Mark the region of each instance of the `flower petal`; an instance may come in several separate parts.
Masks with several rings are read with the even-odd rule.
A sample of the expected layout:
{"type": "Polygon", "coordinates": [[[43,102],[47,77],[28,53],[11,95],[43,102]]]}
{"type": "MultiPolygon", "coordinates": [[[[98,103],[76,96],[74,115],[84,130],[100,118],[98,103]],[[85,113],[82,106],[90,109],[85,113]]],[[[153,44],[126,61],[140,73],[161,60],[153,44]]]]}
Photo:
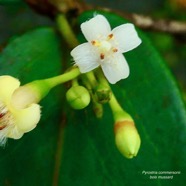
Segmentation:
{"type": "Polygon", "coordinates": [[[17,126],[18,130],[19,130],[24,133],[27,132],[28,132],[35,128],[40,119],[41,114],[40,113],[40,106],[37,104],[33,104],[28,107],[29,108],[17,110],[17,108],[15,111],[15,108],[12,112],[13,115],[15,120],[15,125],[17,126]]]}
{"type": "Polygon", "coordinates": [[[139,38],[137,33],[133,24],[127,23],[129,24],[124,24],[119,26],[112,30],[112,32],[114,36],[114,41],[113,45],[117,45],[115,46],[119,51],[119,52],[123,53],[131,50],[135,48],[139,45],[141,44],[141,39],[139,38]]]}
{"type": "Polygon", "coordinates": [[[23,136],[24,132],[20,131],[17,126],[9,126],[11,127],[7,128],[7,133],[6,137],[15,139],[19,139],[23,136]]]}
{"type": "Polygon", "coordinates": [[[8,137],[10,138],[17,139],[21,138],[23,136],[23,132],[17,129],[17,125],[16,127],[13,123],[11,123],[4,128],[0,130],[0,146],[1,146],[5,145],[8,137]]]}
{"type": "Polygon", "coordinates": [[[126,60],[122,54],[117,54],[119,55],[115,55],[109,58],[108,59],[108,60],[101,65],[102,67],[103,72],[107,79],[111,84],[115,84],[119,80],[127,78],[129,75],[129,68],[126,60]]]}
{"type": "Polygon", "coordinates": [[[87,41],[91,42],[93,40],[99,40],[99,38],[106,37],[107,37],[107,35],[111,32],[111,28],[109,23],[105,17],[101,15],[96,15],[96,16],[89,20],[81,24],[81,28],[82,32],[87,40],[87,41]]]}
{"type": "Polygon", "coordinates": [[[99,62],[99,55],[97,51],[89,43],[86,43],[82,44],[73,49],[71,52],[72,57],[73,57],[76,64],[79,68],[81,73],[85,73],[90,71],[98,67],[99,65],[98,60],[99,62]]]}
{"type": "Polygon", "coordinates": [[[10,76],[0,76],[0,100],[6,103],[7,104],[10,100],[12,95],[15,90],[16,89],[18,88],[20,84],[19,80],[10,76]]]}

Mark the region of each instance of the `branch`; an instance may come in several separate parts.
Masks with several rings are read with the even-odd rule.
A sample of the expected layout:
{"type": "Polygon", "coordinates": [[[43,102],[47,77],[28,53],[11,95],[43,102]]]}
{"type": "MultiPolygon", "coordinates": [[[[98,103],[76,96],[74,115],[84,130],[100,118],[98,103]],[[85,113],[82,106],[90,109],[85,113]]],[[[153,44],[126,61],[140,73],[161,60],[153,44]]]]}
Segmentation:
{"type": "MultiPolygon", "coordinates": [[[[149,30],[154,31],[163,32],[171,34],[180,35],[186,35],[186,22],[177,21],[175,20],[157,19],[152,18],[152,17],[134,13],[130,13],[122,12],[117,10],[101,7],[96,7],[91,5],[87,6],[83,5],[84,8],[83,11],[90,10],[102,10],[108,12],[115,13],[126,19],[127,19],[140,28],[145,30],[149,30]]],[[[81,11],[80,13],[82,13],[81,11]]],[[[82,9],[81,10],[82,12],[82,9]]]]}
{"type": "Polygon", "coordinates": [[[115,13],[127,19],[133,23],[140,28],[145,30],[149,30],[163,32],[173,34],[175,35],[186,36],[186,22],[182,22],[174,20],[156,19],[155,19],[151,17],[133,13],[125,13],[117,10],[101,7],[91,5],[86,3],[81,0],[75,0],[77,1],[71,0],[25,0],[30,6],[38,12],[44,14],[45,14],[51,17],[55,17],[58,13],[62,13],[66,14],[67,13],[74,14],[70,16],[73,18],[88,10],[101,10],[103,11],[115,13]]]}
{"type": "Polygon", "coordinates": [[[146,16],[138,14],[121,13],[120,15],[134,23],[134,24],[140,28],[148,30],[163,32],[169,33],[172,34],[180,35],[181,34],[186,35],[186,22],[182,22],[174,20],[157,19],[157,20],[149,16],[146,16]]]}

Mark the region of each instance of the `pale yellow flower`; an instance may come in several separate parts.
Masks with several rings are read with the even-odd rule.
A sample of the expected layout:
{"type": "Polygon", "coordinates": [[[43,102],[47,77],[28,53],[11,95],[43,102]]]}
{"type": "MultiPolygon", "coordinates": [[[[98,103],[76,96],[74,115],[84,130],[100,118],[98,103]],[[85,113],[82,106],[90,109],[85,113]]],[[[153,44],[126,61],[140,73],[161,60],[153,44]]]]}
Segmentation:
{"type": "Polygon", "coordinates": [[[0,143],[1,145],[5,144],[7,138],[20,139],[23,135],[23,134],[32,130],[35,128],[40,119],[40,106],[37,104],[33,103],[21,109],[12,104],[16,102],[16,100],[12,100],[12,96],[14,92],[20,85],[20,81],[10,76],[0,76],[0,143]]]}

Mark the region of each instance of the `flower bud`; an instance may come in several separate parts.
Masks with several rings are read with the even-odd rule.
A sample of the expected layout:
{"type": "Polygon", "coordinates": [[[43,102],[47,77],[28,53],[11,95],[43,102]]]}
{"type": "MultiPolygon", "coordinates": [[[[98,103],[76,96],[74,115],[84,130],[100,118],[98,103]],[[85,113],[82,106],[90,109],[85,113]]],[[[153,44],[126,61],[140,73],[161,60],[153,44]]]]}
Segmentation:
{"type": "Polygon", "coordinates": [[[66,96],[66,98],[69,103],[70,104],[72,108],[79,110],[85,108],[90,102],[90,95],[88,91],[85,87],[81,86],[73,86],[67,91],[66,96]]]}
{"type": "Polygon", "coordinates": [[[140,147],[141,142],[140,137],[136,128],[134,124],[133,120],[122,120],[124,121],[119,121],[115,123],[114,129],[115,135],[115,142],[118,149],[121,153],[123,155],[127,158],[131,159],[132,158],[137,155],[138,151],[140,147]]]}
{"type": "Polygon", "coordinates": [[[97,101],[98,102],[102,104],[107,103],[109,101],[110,101],[112,94],[111,89],[110,91],[109,87],[104,86],[100,84],[96,87],[95,93],[95,97],[97,101]]]}
{"type": "Polygon", "coordinates": [[[11,100],[15,107],[20,109],[25,108],[31,104],[33,103],[37,103],[49,92],[50,88],[50,86],[43,80],[37,80],[22,86],[21,86],[17,89],[14,92],[12,96],[12,100],[11,100]]]}

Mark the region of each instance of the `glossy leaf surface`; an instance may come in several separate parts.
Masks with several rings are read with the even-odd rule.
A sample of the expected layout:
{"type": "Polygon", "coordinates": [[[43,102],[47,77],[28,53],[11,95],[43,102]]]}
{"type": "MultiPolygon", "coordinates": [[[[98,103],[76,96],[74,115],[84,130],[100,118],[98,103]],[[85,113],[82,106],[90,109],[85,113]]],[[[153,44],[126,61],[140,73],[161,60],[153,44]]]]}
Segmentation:
{"type": "MultiPolygon", "coordinates": [[[[80,111],[74,111],[67,105],[64,99],[64,92],[61,88],[53,90],[42,102],[43,110],[42,119],[37,128],[17,141],[9,140],[8,144],[5,149],[1,149],[0,185],[55,185],[69,186],[73,185],[78,186],[126,186],[130,185],[135,186],[165,186],[184,185],[184,175],[186,168],[186,115],[185,108],[180,96],[177,86],[168,69],[148,38],[146,38],[145,34],[139,31],[139,34],[143,42],[139,47],[132,51],[124,54],[129,64],[131,72],[129,78],[111,86],[120,103],[133,117],[140,134],[142,142],[141,148],[137,157],[131,160],[126,159],[119,153],[114,144],[113,125],[113,119],[108,105],[104,105],[104,116],[101,120],[96,119],[92,111],[91,104],[87,109],[80,111]],[[150,175],[155,176],[154,174],[146,175],[144,171],[181,171],[180,175],[174,175],[173,179],[150,179],[150,175]],[[60,127],[61,119],[64,124],[60,127]],[[63,110],[63,118],[61,115],[61,110],[63,110]]],[[[23,83],[39,78],[49,77],[60,73],[61,67],[61,53],[59,50],[59,39],[56,35],[53,30],[47,28],[37,30],[26,34],[11,41],[3,51],[0,56],[1,74],[9,74],[21,79],[23,83]]],[[[113,28],[126,22],[123,18],[113,14],[100,12],[107,17],[113,28]]],[[[85,21],[93,16],[93,12],[86,12],[79,19],[79,24],[85,21]]],[[[79,38],[81,42],[85,41],[79,32],[79,38]]]]}

